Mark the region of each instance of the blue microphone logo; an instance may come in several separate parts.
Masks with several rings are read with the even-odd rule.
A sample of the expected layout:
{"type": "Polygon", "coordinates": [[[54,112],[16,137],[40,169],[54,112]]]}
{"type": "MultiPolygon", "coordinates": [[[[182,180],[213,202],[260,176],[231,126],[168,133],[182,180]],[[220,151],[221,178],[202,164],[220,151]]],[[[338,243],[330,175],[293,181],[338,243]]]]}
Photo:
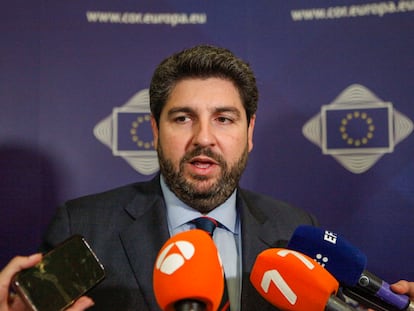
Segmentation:
{"type": "Polygon", "coordinates": [[[316,253],[316,258],[313,259],[320,265],[325,268],[325,266],[328,262],[329,261],[328,257],[321,255],[323,254],[318,253],[317,255],[316,253]]]}
{"type": "Polygon", "coordinates": [[[324,236],[324,240],[330,243],[335,244],[336,244],[337,240],[337,234],[333,233],[335,232],[325,231],[324,236]]]}

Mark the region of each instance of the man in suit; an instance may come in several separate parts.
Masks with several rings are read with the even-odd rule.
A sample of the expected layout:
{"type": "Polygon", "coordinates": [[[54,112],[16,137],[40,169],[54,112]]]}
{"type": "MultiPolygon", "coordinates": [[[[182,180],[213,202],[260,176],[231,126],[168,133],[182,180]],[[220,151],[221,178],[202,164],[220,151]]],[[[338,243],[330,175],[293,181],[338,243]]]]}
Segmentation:
{"type": "MultiPolygon", "coordinates": [[[[107,273],[106,279],[89,293],[92,299],[85,297],[75,303],[71,310],[82,310],[93,305],[96,310],[123,310],[160,311],[153,292],[152,273],[155,260],[160,249],[169,237],[179,232],[194,228],[192,220],[201,216],[213,217],[220,224],[213,236],[223,262],[231,308],[232,311],[275,310],[274,306],[270,305],[258,294],[249,281],[249,276],[257,255],[267,248],[279,246],[280,241],[288,240],[297,226],[301,224],[316,225],[316,220],[309,213],[268,197],[242,189],[237,185],[247,163],[248,153],[252,150],[258,95],[255,78],[249,65],[226,49],[202,45],[181,51],[164,60],[155,71],[150,88],[151,123],[161,172],[148,182],[140,182],[97,194],[69,201],[61,207],[51,224],[42,249],[48,249],[75,233],[84,235],[104,265],[107,273]]],[[[17,258],[6,270],[7,276],[38,261],[39,257],[17,258]]],[[[6,284],[7,278],[4,274],[0,276],[0,285],[6,284]]],[[[2,298],[0,292],[0,311],[2,298]]]]}
{"type": "Polygon", "coordinates": [[[148,182],[138,183],[102,193],[67,202],[60,210],[51,225],[45,241],[47,249],[75,233],[81,233],[91,245],[104,265],[107,273],[106,280],[90,294],[97,310],[112,309],[114,304],[122,310],[159,310],[152,288],[152,272],[157,253],[170,236],[193,227],[191,220],[204,215],[215,218],[222,225],[213,232],[224,266],[232,310],[255,310],[262,303],[260,310],[275,310],[263,300],[249,282],[249,274],[256,257],[261,251],[274,245],[280,240],[287,240],[299,224],[315,224],[315,219],[306,212],[257,194],[238,188],[238,182],[247,163],[248,154],[252,148],[258,94],[255,78],[249,66],[227,50],[210,46],[198,46],[178,53],[163,61],[155,71],[150,87],[151,122],[155,147],[159,155],[160,174],[148,182]]]}

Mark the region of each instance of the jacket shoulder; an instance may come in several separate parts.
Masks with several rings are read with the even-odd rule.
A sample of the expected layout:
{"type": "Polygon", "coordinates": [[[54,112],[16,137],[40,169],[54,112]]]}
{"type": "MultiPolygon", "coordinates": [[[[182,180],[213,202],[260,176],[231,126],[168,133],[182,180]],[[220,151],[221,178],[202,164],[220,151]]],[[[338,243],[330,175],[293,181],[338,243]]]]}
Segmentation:
{"type": "Polygon", "coordinates": [[[277,221],[279,223],[291,224],[295,226],[302,224],[318,225],[318,222],[316,218],[311,212],[293,205],[285,201],[277,199],[267,195],[245,189],[241,189],[241,195],[251,213],[256,215],[257,218],[263,221],[277,221]]]}
{"type": "Polygon", "coordinates": [[[64,205],[69,209],[81,209],[86,208],[91,209],[96,208],[100,209],[111,208],[115,206],[124,207],[131,202],[139,198],[143,200],[146,198],[152,198],[160,194],[159,184],[152,180],[150,181],[138,182],[125,185],[104,191],[97,193],[91,194],[66,201],[64,205]]]}

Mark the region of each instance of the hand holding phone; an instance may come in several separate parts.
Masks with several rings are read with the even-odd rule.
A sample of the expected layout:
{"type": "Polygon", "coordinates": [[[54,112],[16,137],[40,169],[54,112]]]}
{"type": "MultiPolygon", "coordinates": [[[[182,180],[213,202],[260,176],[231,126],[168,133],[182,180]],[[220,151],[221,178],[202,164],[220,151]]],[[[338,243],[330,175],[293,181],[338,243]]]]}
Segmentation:
{"type": "Polygon", "coordinates": [[[34,254],[30,256],[17,256],[12,259],[0,272],[0,310],[3,311],[23,310],[25,306],[22,300],[14,292],[10,292],[10,286],[14,275],[24,269],[30,268],[39,262],[42,258],[42,254],[34,254]]]}
{"type": "Polygon", "coordinates": [[[84,238],[79,235],[75,235],[57,246],[56,248],[44,255],[43,260],[33,267],[19,272],[13,279],[12,285],[15,290],[34,311],[57,311],[66,309],[76,300],[104,279],[105,275],[104,268],[84,238]]]}

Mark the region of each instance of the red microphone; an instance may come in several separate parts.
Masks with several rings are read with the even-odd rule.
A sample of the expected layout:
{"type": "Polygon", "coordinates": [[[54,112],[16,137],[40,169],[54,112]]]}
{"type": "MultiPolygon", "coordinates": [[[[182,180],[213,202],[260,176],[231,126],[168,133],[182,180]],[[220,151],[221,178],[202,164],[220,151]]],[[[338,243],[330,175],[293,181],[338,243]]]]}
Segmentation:
{"type": "Polygon", "coordinates": [[[339,287],[338,281],[326,270],[311,258],[301,253],[286,249],[276,248],[266,250],[259,254],[253,267],[250,277],[251,282],[258,292],[269,302],[273,305],[283,310],[296,311],[304,310],[311,311],[336,310],[334,311],[355,310],[335,296],[339,287]]]}
{"type": "Polygon", "coordinates": [[[224,273],[218,251],[211,237],[203,230],[195,229],[176,234],[167,241],[161,249],[156,260],[153,272],[153,287],[155,296],[158,304],[163,311],[171,311],[186,310],[185,305],[196,307],[201,310],[212,311],[216,311],[219,307],[222,298],[224,287],[224,273]]]}

